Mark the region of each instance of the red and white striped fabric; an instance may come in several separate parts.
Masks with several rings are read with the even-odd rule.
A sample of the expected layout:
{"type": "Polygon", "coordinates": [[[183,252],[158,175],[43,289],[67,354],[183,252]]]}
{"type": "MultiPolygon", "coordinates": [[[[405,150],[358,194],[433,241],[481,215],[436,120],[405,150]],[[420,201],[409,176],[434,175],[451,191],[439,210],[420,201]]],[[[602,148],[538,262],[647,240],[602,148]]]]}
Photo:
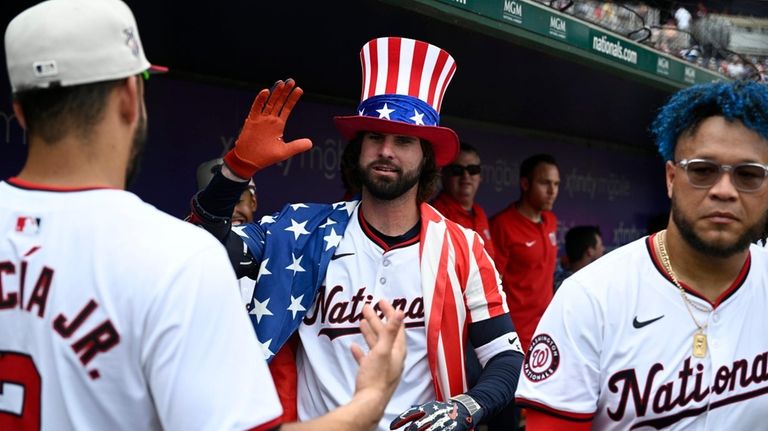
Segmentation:
{"type": "Polygon", "coordinates": [[[360,51],[361,66],[363,71],[361,99],[356,115],[335,117],[334,122],[341,133],[347,140],[352,140],[363,132],[416,136],[430,143],[434,149],[437,166],[442,166],[451,162],[458,153],[459,139],[453,130],[439,126],[441,109],[446,89],[456,71],[456,62],[445,50],[425,42],[399,37],[384,37],[368,41],[360,51]]]}
{"type": "Polygon", "coordinates": [[[507,313],[508,309],[498,273],[486,252],[478,234],[446,219],[431,206],[425,203],[421,205],[422,224],[428,227],[422,230],[420,241],[421,282],[425,302],[428,359],[438,400],[445,400],[467,390],[464,362],[464,333],[468,318],[470,322],[477,322],[507,313]]]}
{"type": "Polygon", "coordinates": [[[452,56],[444,50],[428,43],[411,39],[395,37],[373,39],[364,45],[360,54],[363,71],[363,83],[361,101],[377,95],[390,94],[408,95],[422,100],[439,113],[445,91],[456,70],[456,64],[452,56]]]}

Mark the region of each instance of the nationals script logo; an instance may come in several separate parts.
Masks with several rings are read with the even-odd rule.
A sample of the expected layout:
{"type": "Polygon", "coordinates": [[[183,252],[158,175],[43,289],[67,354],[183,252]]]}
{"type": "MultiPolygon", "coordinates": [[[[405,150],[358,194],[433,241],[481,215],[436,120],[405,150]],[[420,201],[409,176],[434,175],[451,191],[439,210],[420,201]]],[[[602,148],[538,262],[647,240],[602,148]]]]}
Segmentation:
{"type": "MultiPolygon", "coordinates": [[[[363,319],[362,309],[365,304],[371,304],[374,298],[372,294],[367,293],[365,287],[360,288],[352,298],[345,298],[342,286],[336,285],[327,292],[325,286],[320,287],[316,301],[303,320],[304,325],[313,325],[319,320],[320,325],[329,325],[320,329],[319,335],[326,335],[330,340],[347,335],[360,334],[359,322],[363,319]]],[[[410,300],[403,298],[391,298],[392,307],[405,313],[405,328],[424,327],[424,305],[422,297],[415,297],[410,300]]],[[[383,315],[376,303],[373,307],[381,319],[383,315]]]]}
{"type": "Polygon", "coordinates": [[[533,382],[539,382],[544,380],[551,376],[558,368],[560,361],[559,351],[553,339],[547,334],[540,334],[533,338],[524,362],[524,372],[527,378],[533,382]]]}
{"type": "Polygon", "coordinates": [[[657,416],[635,422],[630,429],[649,427],[660,429],[667,427],[681,420],[736,403],[768,394],[768,386],[764,384],[768,379],[768,352],[762,352],[750,359],[738,359],[729,364],[721,365],[713,374],[714,378],[711,385],[705,373],[705,369],[701,362],[693,362],[691,357],[687,357],[683,362],[678,372],[673,374],[678,379],[661,383],[657,377],[665,368],[661,363],[654,363],[645,375],[638,378],[636,369],[627,369],[615,373],[608,379],[608,391],[619,395],[618,403],[609,405],[607,411],[608,418],[618,422],[626,415],[632,415],[640,419],[649,416],[657,416]]]}

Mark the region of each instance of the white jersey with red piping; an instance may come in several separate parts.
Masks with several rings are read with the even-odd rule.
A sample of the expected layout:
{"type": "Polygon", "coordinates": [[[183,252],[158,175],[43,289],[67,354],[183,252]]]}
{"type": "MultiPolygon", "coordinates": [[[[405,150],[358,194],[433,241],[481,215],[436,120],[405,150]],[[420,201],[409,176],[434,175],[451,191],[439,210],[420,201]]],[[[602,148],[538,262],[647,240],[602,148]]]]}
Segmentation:
{"type": "Polygon", "coordinates": [[[594,429],[609,430],[652,429],[686,430],[765,429],[764,412],[768,410],[768,340],[764,334],[768,321],[768,254],[762,247],[751,245],[749,257],[736,280],[715,302],[710,302],[685,285],[687,298],[697,306],[691,308],[696,319],[705,329],[708,345],[704,357],[697,357],[693,351],[694,336],[698,329],[687,309],[679,290],[667,275],[653,249],[652,237],[645,237],[610,253],[576,273],[562,284],[539,324],[526,357],[516,396],[517,404],[574,420],[592,420],[594,429]]]}
{"type": "Polygon", "coordinates": [[[269,429],[280,423],[281,407],[239,296],[236,280],[223,248],[208,233],[163,213],[126,191],[109,189],[52,189],[13,180],[0,183],[0,392],[0,429],[72,430],[77,429],[143,430],[206,429],[216,430],[269,429]]]}

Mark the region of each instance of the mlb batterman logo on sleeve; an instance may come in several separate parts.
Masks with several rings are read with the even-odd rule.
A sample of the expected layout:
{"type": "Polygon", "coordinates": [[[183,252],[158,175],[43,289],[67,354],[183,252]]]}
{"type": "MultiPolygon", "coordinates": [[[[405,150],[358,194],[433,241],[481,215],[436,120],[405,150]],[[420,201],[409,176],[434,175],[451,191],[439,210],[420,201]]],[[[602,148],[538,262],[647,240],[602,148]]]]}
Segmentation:
{"type": "Polygon", "coordinates": [[[360,53],[363,76],[361,100],[357,115],[335,117],[334,121],[341,134],[348,140],[354,139],[359,133],[368,131],[380,133],[414,136],[428,141],[433,147],[437,166],[443,166],[451,162],[459,152],[459,138],[453,130],[439,126],[439,114],[445,91],[456,70],[456,64],[452,56],[442,49],[425,42],[399,37],[385,37],[372,40],[365,44],[360,53]]]}

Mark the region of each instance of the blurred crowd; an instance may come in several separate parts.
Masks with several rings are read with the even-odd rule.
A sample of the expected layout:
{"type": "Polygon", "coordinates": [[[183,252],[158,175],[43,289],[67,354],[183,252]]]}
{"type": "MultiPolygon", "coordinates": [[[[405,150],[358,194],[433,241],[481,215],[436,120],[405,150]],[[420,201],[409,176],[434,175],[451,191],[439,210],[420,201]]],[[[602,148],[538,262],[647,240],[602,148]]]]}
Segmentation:
{"type": "MultiPolygon", "coordinates": [[[[693,11],[682,5],[675,5],[669,10],[662,10],[650,6],[644,2],[632,3],[618,3],[611,0],[604,1],[586,0],[536,0],[542,3],[647,45],[733,79],[751,79],[768,83],[768,47],[761,53],[734,52],[730,47],[732,36],[737,29],[734,23],[734,16],[725,14],[726,11],[710,11],[701,1],[693,11]]],[[[768,23],[761,31],[768,32],[768,23]]]]}

